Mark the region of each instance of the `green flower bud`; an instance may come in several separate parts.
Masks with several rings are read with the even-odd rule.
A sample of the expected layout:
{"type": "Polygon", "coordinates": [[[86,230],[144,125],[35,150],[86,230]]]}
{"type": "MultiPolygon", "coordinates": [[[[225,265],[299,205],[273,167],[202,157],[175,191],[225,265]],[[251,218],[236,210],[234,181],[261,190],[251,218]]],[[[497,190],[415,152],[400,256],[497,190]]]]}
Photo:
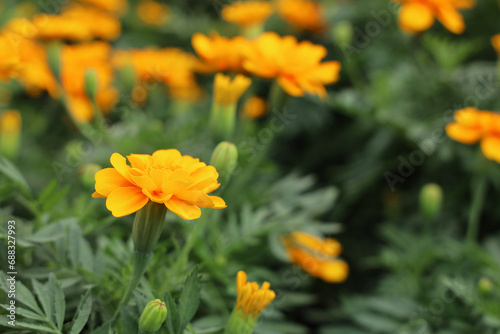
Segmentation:
{"type": "Polygon", "coordinates": [[[139,320],[139,331],[145,333],[154,333],[158,331],[161,327],[167,316],[167,311],[166,304],[159,299],[149,302],[145,307],[139,320]]]}
{"type": "Polygon", "coordinates": [[[90,164],[85,164],[81,167],[79,172],[80,176],[81,183],[86,187],[88,188],[92,188],[94,186],[95,182],[95,175],[98,171],[102,169],[102,167],[96,164],[88,163],[90,164]]]}
{"type": "Polygon", "coordinates": [[[216,168],[219,173],[221,177],[225,179],[226,183],[234,171],[237,165],[238,153],[236,146],[232,142],[223,141],[217,145],[212,154],[210,164],[216,168]]]}
{"type": "Polygon", "coordinates": [[[96,71],[92,69],[89,69],[85,71],[85,90],[88,96],[91,100],[94,100],[96,92],[97,92],[98,88],[98,80],[96,71]]]}
{"type": "Polygon", "coordinates": [[[62,49],[61,43],[57,42],[52,42],[48,44],[47,43],[46,50],[49,67],[51,71],[55,77],[58,82],[61,82],[60,76],[61,64],[60,57],[61,59],[61,47],[62,49]]]}
{"type": "Polygon", "coordinates": [[[488,278],[486,277],[482,277],[478,282],[478,291],[484,295],[489,295],[493,290],[493,285],[492,281],[488,278]]]}
{"type": "Polygon", "coordinates": [[[333,26],[332,31],[332,35],[333,39],[337,46],[341,46],[345,44],[351,44],[353,39],[353,29],[352,24],[348,21],[340,21],[333,26]]]}
{"type": "Polygon", "coordinates": [[[141,209],[136,214],[132,231],[132,236],[134,244],[134,252],[142,254],[151,254],[161,234],[166,216],[167,209],[165,205],[150,201],[141,209]]]}
{"type": "Polygon", "coordinates": [[[443,195],[442,190],[440,186],[434,183],[430,183],[421,188],[419,199],[420,201],[420,209],[422,214],[426,219],[430,219],[435,218],[438,214],[440,210],[442,205],[443,195]]]}

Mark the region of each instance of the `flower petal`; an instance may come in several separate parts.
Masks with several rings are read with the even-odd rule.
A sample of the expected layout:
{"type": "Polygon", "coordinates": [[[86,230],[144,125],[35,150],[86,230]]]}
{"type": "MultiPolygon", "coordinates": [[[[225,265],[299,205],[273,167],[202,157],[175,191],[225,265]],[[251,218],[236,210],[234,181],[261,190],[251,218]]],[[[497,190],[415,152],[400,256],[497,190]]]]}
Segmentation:
{"type": "Polygon", "coordinates": [[[124,157],[118,153],[113,153],[110,159],[110,161],[112,165],[120,175],[121,175],[126,179],[131,182],[132,182],[129,173],[130,166],[127,165],[125,157],[124,157]]]}
{"type": "Polygon", "coordinates": [[[106,203],[106,208],[112,212],[113,216],[118,217],[126,216],[139,210],[145,205],[146,205],[149,200],[147,196],[143,194],[142,189],[134,186],[130,187],[118,188],[111,192],[108,197],[106,203]]]}
{"type": "Polygon", "coordinates": [[[461,34],[465,29],[465,24],[462,16],[459,12],[453,5],[449,4],[443,4],[438,8],[437,15],[438,20],[444,25],[447,29],[456,34],[461,34]]]}
{"type": "Polygon", "coordinates": [[[452,139],[465,144],[472,144],[476,143],[480,139],[482,135],[480,130],[470,127],[465,126],[461,124],[454,122],[456,123],[451,123],[447,125],[445,129],[448,136],[452,139]]]}
{"type": "Polygon", "coordinates": [[[210,196],[214,204],[213,209],[219,209],[226,208],[227,206],[224,200],[221,198],[217,196],[210,196]]]}
{"type": "Polygon", "coordinates": [[[481,149],[486,158],[496,161],[498,163],[500,163],[500,137],[494,136],[490,136],[483,138],[481,142],[481,149]]]}
{"type": "Polygon", "coordinates": [[[123,177],[116,169],[112,168],[106,168],[99,171],[95,174],[95,178],[96,182],[95,187],[96,192],[100,194],[101,196],[106,197],[114,190],[118,188],[127,187],[133,186],[133,184],[123,177]]]}
{"type": "Polygon", "coordinates": [[[401,29],[409,33],[417,33],[429,29],[433,25],[434,21],[434,14],[429,6],[426,5],[419,2],[413,1],[404,4],[401,8],[399,14],[399,25],[401,29]]]}
{"type": "Polygon", "coordinates": [[[201,215],[201,209],[195,205],[189,204],[179,199],[173,197],[169,200],[165,204],[168,209],[182,218],[188,220],[198,219],[201,215]]]}
{"type": "Polygon", "coordinates": [[[199,191],[194,191],[186,190],[175,194],[175,197],[187,203],[206,208],[212,208],[214,207],[214,203],[210,196],[206,195],[206,194],[199,191]]]}

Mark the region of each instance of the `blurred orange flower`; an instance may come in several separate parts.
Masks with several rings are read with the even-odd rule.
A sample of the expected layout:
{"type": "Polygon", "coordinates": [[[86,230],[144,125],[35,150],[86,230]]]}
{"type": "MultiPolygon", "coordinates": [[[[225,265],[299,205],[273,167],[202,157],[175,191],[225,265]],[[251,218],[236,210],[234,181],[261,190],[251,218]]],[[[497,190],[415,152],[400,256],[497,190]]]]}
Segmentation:
{"type": "Polygon", "coordinates": [[[496,34],[491,38],[491,42],[497,53],[500,55],[500,34],[496,34]]]}
{"type": "Polygon", "coordinates": [[[246,49],[246,57],[243,64],[244,69],[253,74],[259,76],[266,78],[275,78],[282,88],[289,94],[295,96],[303,96],[306,92],[313,95],[317,95],[322,99],[326,98],[327,94],[324,85],[333,83],[339,80],[339,72],[341,68],[341,64],[336,61],[320,62],[327,54],[326,48],[320,45],[315,45],[308,41],[298,42],[294,36],[289,36],[281,37],[277,34],[273,32],[266,32],[259,36],[253,43],[253,47],[246,49]]]}
{"type": "Polygon", "coordinates": [[[235,105],[241,96],[248,88],[251,84],[251,79],[245,76],[238,74],[233,80],[228,76],[221,73],[217,73],[214,80],[214,102],[220,105],[235,105]]]}
{"type": "Polygon", "coordinates": [[[215,168],[189,156],[182,156],[178,150],[170,149],[168,150],[158,150],[151,155],[143,154],[132,154],[126,157],[131,165],[127,165],[126,158],[115,152],[110,159],[113,168],[106,168],[96,173],[95,178],[96,182],[95,186],[96,192],[92,195],[94,198],[107,197],[106,206],[112,213],[116,217],[128,215],[139,210],[150,201],[163,204],[171,211],[184,219],[190,220],[199,218],[201,214],[200,207],[207,208],[221,209],[227,206],[221,197],[206,195],[217,189],[220,185],[217,180],[219,175],[215,168]]]}
{"type": "Polygon", "coordinates": [[[75,22],[80,24],[88,29],[93,38],[99,38],[107,40],[113,40],[119,37],[121,32],[121,23],[117,18],[105,12],[95,8],[87,6],[72,6],[65,9],[61,14],[61,16],[65,17],[75,22]]]}
{"type": "Polygon", "coordinates": [[[266,101],[262,98],[255,96],[251,96],[253,97],[248,98],[243,107],[242,112],[243,116],[252,119],[254,119],[262,117],[266,115],[268,111],[267,109],[267,105],[266,101]]]}
{"type": "Polygon", "coordinates": [[[200,33],[195,33],[192,37],[192,44],[195,51],[205,63],[205,67],[200,67],[200,71],[205,72],[224,71],[228,71],[228,70],[240,72],[244,69],[242,66],[244,58],[244,54],[250,46],[250,42],[243,37],[239,36],[232,38],[223,37],[214,32],[209,37],[200,33]]]}
{"type": "Polygon", "coordinates": [[[329,283],[337,283],[345,281],[348,275],[349,268],[346,262],[337,258],[340,254],[342,250],[340,243],[336,240],[331,238],[321,239],[315,236],[302,232],[295,231],[289,236],[285,236],[282,240],[291,261],[300,267],[312,276],[319,278],[329,283]]]}
{"type": "Polygon", "coordinates": [[[159,2],[151,0],[144,0],[140,1],[136,8],[137,14],[140,19],[145,23],[149,25],[160,26],[166,23],[168,19],[170,13],[170,9],[166,4],[159,2]]]}
{"type": "Polygon", "coordinates": [[[446,134],[452,139],[465,144],[474,144],[480,141],[481,149],[485,157],[500,164],[500,114],[489,111],[485,111],[479,110],[473,107],[469,107],[456,111],[454,117],[456,121],[446,125],[446,134]]]}
{"type": "Polygon", "coordinates": [[[61,75],[62,87],[65,93],[68,107],[75,120],[79,122],[89,122],[93,117],[94,111],[90,100],[85,89],[85,74],[87,70],[92,70],[96,72],[98,83],[98,87],[95,98],[100,109],[104,112],[109,111],[116,101],[118,97],[118,92],[112,85],[114,78],[113,70],[110,64],[110,45],[104,42],[93,42],[89,43],[76,45],[67,45],[63,47],[61,58],[61,75]]]}
{"type": "Polygon", "coordinates": [[[465,29],[465,24],[462,16],[458,10],[461,9],[469,9],[475,6],[475,0],[392,0],[402,4],[399,14],[399,25],[402,30],[409,33],[418,33],[427,30],[433,25],[436,18],[450,31],[456,34],[461,34],[465,29]]]}
{"type": "Polygon", "coordinates": [[[128,3],[127,0],[108,0],[104,1],[102,0],[79,0],[79,2],[90,5],[94,6],[102,10],[115,14],[121,14],[125,12],[128,7],[128,3]]]}
{"type": "Polygon", "coordinates": [[[277,0],[277,10],[278,14],[291,24],[300,29],[309,30],[315,32],[322,32],[327,24],[323,15],[323,10],[319,2],[307,0],[277,0]]]}
{"type": "Polygon", "coordinates": [[[241,26],[248,26],[260,24],[267,20],[270,15],[272,14],[273,10],[272,3],[265,1],[238,1],[227,5],[223,7],[222,12],[222,18],[227,21],[233,23],[237,24],[241,26]]]}

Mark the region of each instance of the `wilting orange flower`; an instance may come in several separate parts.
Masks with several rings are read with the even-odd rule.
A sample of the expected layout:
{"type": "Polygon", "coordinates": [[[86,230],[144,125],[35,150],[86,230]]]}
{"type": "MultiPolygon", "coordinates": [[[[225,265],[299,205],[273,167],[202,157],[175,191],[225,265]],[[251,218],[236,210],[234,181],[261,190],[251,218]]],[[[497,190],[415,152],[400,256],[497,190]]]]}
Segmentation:
{"type": "Polygon", "coordinates": [[[463,109],[456,111],[454,117],[456,121],[446,125],[446,134],[452,139],[465,144],[474,144],[480,141],[481,149],[485,157],[500,163],[500,114],[489,111],[482,111],[472,107],[468,107],[463,109]]]}
{"type": "Polygon", "coordinates": [[[295,96],[303,96],[306,92],[324,99],[327,95],[324,85],[333,83],[339,80],[340,63],[336,61],[320,62],[327,54],[326,48],[320,45],[315,45],[308,41],[298,42],[294,36],[289,36],[281,37],[273,32],[266,32],[261,35],[255,40],[252,48],[247,49],[246,58],[243,64],[244,69],[253,74],[266,78],[275,78],[282,88],[289,94],[295,96]]]}
{"type": "Polygon", "coordinates": [[[161,26],[167,22],[170,11],[169,7],[165,4],[160,2],[149,0],[140,1],[136,8],[137,14],[140,19],[145,23],[149,25],[157,26],[161,26]]]}
{"type": "Polygon", "coordinates": [[[418,33],[429,29],[434,23],[436,17],[447,29],[456,34],[461,34],[465,29],[465,24],[462,16],[458,10],[461,9],[469,9],[475,6],[475,0],[392,0],[402,4],[399,14],[399,25],[402,30],[409,33],[418,33]]]}
{"type": "Polygon", "coordinates": [[[274,291],[270,290],[270,284],[267,282],[263,282],[261,289],[256,282],[247,282],[247,274],[243,271],[238,271],[236,281],[237,289],[237,300],[235,308],[237,310],[241,310],[244,315],[250,315],[254,317],[258,316],[262,311],[265,308],[273,301],[276,295],[274,291]]]}
{"type": "Polygon", "coordinates": [[[115,14],[122,14],[127,8],[127,4],[128,6],[127,0],[105,0],[107,1],[99,0],[79,0],[79,2],[90,5],[94,6],[102,10],[115,14]]]}
{"type": "Polygon", "coordinates": [[[265,1],[238,1],[231,4],[224,6],[222,10],[222,18],[227,21],[233,23],[237,24],[241,26],[249,26],[264,23],[272,13],[273,11],[272,3],[265,1]]]}
{"type": "Polygon", "coordinates": [[[261,98],[256,96],[251,96],[253,97],[248,98],[244,105],[242,110],[243,116],[251,119],[255,119],[266,115],[268,110],[267,109],[267,104],[265,100],[261,98]]]}
{"type": "Polygon", "coordinates": [[[199,218],[201,214],[200,207],[219,209],[227,207],[224,200],[219,197],[206,195],[219,187],[218,174],[215,168],[189,156],[182,156],[177,149],[157,150],[152,156],[144,154],[132,154],[126,157],[132,166],[127,165],[125,158],[118,153],[114,153],[110,160],[113,167],[104,169],[96,173],[95,177],[96,181],[94,197],[107,197],[106,206],[112,213],[116,217],[128,215],[139,210],[150,201],[163,204],[170,210],[184,219],[190,220],[199,218]]]}
{"type": "Polygon", "coordinates": [[[497,53],[500,55],[500,34],[496,34],[491,38],[491,42],[497,53]]]}
{"type": "Polygon", "coordinates": [[[342,250],[340,243],[336,240],[331,238],[321,239],[315,236],[302,232],[294,232],[289,236],[285,236],[282,240],[291,261],[299,266],[310,275],[321,279],[329,283],[337,283],[342,282],[348,277],[349,268],[346,262],[337,258],[340,254],[342,250]]]}
{"type": "Polygon", "coordinates": [[[323,10],[319,2],[307,0],[277,0],[277,13],[292,25],[300,29],[309,30],[315,32],[320,32],[324,30],[326,23],[323,14],[323,10]]]}
{"type": "Polygon", "coordinates": [[[221,73],[217,73],[215,77],[214,84],[214,102],[220,105],[235,105],[241,96],[247,89],[251,83],[251,79],[240,74],[236,75],[236,76],[231,82],[231,78],[221,73]]]}
{"type": "Polygon", "coordinates": [[[200,33],[195,33],[192,37],[192,44],[194,49],[206,64],[205,68],[200,68],[201,71],[211,72],[216,71],[228,71],[228,70],[240,72],[243,70],[242,65],[244,58],[244,54],[250,46],[249,41],[243,37],[239,36],[232,38],[222,37],[216,33],[212,33],[211,37],[209,37],[200,33]]]}
{"type": "Polygon", "coordinates": [[[68,107],[75,120],[79,122],[89,122],[93,117],[94,111],[90,100],[85,89],[85,74],[87,70],[92,70],[96,72],[98,83],[98,87],[95,98],[98,105],[104,113],[109,111],[116,101],[118,97],[118,92],[112,85],[114,77],[113,70],[110,64],[110,45],[104,42],[92,42],[92,43],[73,45],[67,45],[63,47],[61,58],[61,75],[62,87],[65,93],[68,107]]]}

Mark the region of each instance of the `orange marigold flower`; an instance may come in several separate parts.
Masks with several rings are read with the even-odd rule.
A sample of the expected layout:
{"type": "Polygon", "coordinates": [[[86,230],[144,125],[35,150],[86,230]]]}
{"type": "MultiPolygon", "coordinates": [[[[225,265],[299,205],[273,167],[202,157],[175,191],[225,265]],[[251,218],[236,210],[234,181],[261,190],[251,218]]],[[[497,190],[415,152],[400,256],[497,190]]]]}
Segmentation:
{"type": "Polygon", "coordinates": [[[266,115],[268,111],[267,109],[267,105],[266,101],[262,98],[255,96],[251,96],[253,97],[248,98],[244,105],[242,110],[243,116],[252,119],[254,119],[262,117],[266,115]]]}
{"type": "Polygon", "coordinates": [[[62,39],[76,41],[86,41],[92,39],[92,35],[91,32],[87,26],[81,24],[81,22],[75,21],[70,18],[59,15],[40,14],[35,16],[30,20],[23,18],[14,18],[8,22],[6,28],[11,31],[20,35],[26,38],[32,38],[46,40],[62,39]]]}
{"type": "Polygon", "coordinates": [[[120,14],[124,12],[127,8],[128,5],[127,0],[105,0],[107,1],[99,0],[79,0],[79,2],[89,5],[95,6],[96,7],[102,10],[115,14],[120,14]]]}
{"type": "Polygon", "coordinates": [[[237,289],[237,298],[235,310],[241,310],[244,315],[249,315],[256,317],[273,301],[276,295],[274,291],[270,290],[270,283],[264,282],[261,287],[255,282],[247,282],[247,274],[243,271],[238,271],[236,281],[237,289]]]}
{"type": "Polygon", "coordinates": [[[249,41],[243,37],[239,36],[232,38],[222,37],[216,33],[212,33],[211,37],[209,37],[200,33],[195,33],[192,37],[192,44],[195,51],[202,59],[205,63],[205,67],[200,68],[201,71],[211,72],[216,71],[228,71],[228,70],[240,72],[243,70],[242,66],[244,58],[244,54],[250,46],[249,41]]]}
{"type": "Polygon", "coordinates": [[[497,53],[500,55],[500,34],[496,34],[491,38],[491,42],[497,53]]]}
{"type": "Polygon", "coordinates": [[[222,10],[222,18],[227,21],[233,23],[237,24],[241,26],[248,26],[260,24],[267,20],[270,15],[272,14],[273,10],[272,3],[265,1],[238,1],[231,4],[224,6],[222,10]]]}
{"type": "Polygon", "coordinates": [[[207,208],[221,209],[226,207],[224,200],[216,196],[206,195],[217,189],[220,185],[217,180],[219,175],[215,168],[189,156],[182,156],[178,150],[171,149],[167,150],[158,150],[151,155],[141,154],[132,154],[127,156],[130,166],[126,162],[126,158],[115,152],[110,159],[113,168],[105,168],[94,175],[96,180],[94,197],[107,197],[106,206],[112,213],[116,217],[128,215],[141,209],[150,201],[165,205],[167,209],[185,219],[190,220],[199,218],[201,214],[200,207],[207,208]]]}
{"type": "Polygon", "coordinates": [[[87,29],[92,37],[108,40],[113,40],[119,37],[121,32],[121,22],[116,18],[108,13],[95,8],[87,6],[72,6],[65,9],[61,14],[61,16],[69,19],[87,29]]]}
{"type": "Polygon", "coordinates": [[[277,0],[277,13],[292,25],[300,29],[309,30],[315,32],[319,32],[323,31],[326,25],[325,19],[323,15],[323,10],[319,2],[306,0],[277,0]]]}
{"type": "Polygon", "coordinates": [[[160,26],[166,23],[170,14],[170,8],[165,4],[160,2],[149,0],[140,1],[136,8],[137,14],[141,21],[149,25],[156,26],[160,26]]]}
{"type": "Polygon", "coordinates": [[[446,125],[446,134],[452,139],[465,144],[474,144],[480,141],[482,151],[485,157],[500,163],[500,114],[489,111],[485,111],[479,110],[473,107],[469,107],[456,111],[454,117],[456,121],[446,125]]]}
{"type": "Polygon", "coordinates": [[[98,87],[95,98],[97,103],[103,112],[109,111],[116,101],[118,97],[118,92],[112,85],[114,78],[113,70],[110,64],[110,45],[104,42],[92,42],[92,43],[73,45],[67,45],[63,47],[61,58],[61,75],[62,87],[65,93],[69,110],[77,122],[89,122],[93,117],[94,111],[85,89],[85,74],[87,70],[92,70],[96,72],[98,81],[98,87]]]}
{"type": "Polygon", "coordinates": [[[336,240],[331,238],[322,239],[312,235],[302,232],[294,232],[289,236],[285,236],[282,240],[291,261],[300,267],[312,276],[319,278],[329,283],[337,283],[345,281],[348,275],[349,268],[346,262],[337,258],[340,254],[342,250],[340,243],[336,240]]]}
{"type": "Polygon", "coordinates": [[[450,31],[456,34],[461,34],[465,29],[465,24],[462,16],[458,10],[461,9],[469,9],[475,6],[475,0],[392,0],[402,4],[399,14],[399,25],[402,30],[409,33],[418,33],[427,30],[433,25],[436,18],[450,31]]]}
{"type": "Polygon", "coordinates": [[[339,72],[341,68],[341,64],[336,61],[320,62],[327,54],[326,48],[320,45],[315,45],[308,41],[298,42],[294,36],[289,36],[281,37],[277,34],[273,32],[266,32],[261,35],[255,40],[252,48],[247,49],[246,54],[246,58],[243,64],[244,69],[253,74],[266,78],[275,78],[282,88],[289,94],[295,96],[303,96],[306,92],[324,99],[327,95],[324,85],[333,83],[339,80],[339,72]]]}

